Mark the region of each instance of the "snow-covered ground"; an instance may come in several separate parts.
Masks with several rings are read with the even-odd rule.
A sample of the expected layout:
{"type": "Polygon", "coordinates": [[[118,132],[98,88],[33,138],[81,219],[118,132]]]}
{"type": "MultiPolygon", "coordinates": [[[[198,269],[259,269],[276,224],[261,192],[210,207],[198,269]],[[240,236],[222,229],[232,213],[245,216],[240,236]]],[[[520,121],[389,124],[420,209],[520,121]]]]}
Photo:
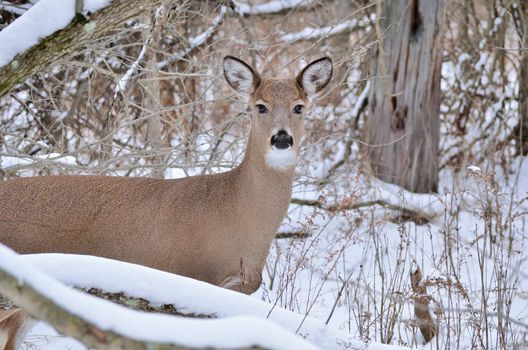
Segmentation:
{"type": "Polygon", "coordinates": [[[439,334],[430,346],[440,349],[498,348],[502,337],[522,348],[527,346],[528,282],[526,272],[526,225],[528,209],[528,165],[525,158],[519,158],[508,175],[498,168],[481,169],[473,165],[455,175],[451,169],[441,172],[440,193],[436,195],[417,195],[356,173],[345,173],[335,182],[340,186],[327,186],[323,193],[304,192],[304,186],[298,185],[294,197],[312,199],[322,194],[327,206],[340,202],[344,206],[378,199],[426,214],[430,222],[397,221],[398,212],[378,206],[371,206],[356,210],[333,213],[291,205],[289,219],[284,222],[282,230],[290,232],[308,232],[311,236],[304,240],[277,240],[269,257],[264,286],[259,290],[260,297],[283,307],[324,320],[331,326],[368,339],[414,346],[423,343],[414,319],[409,273],[418,265],[424,274],[424,281],[432,298],[431,311],[439,326],[439,334]]]}
{"type": "MultiPolygon", "coordinates": [[[[304,239],[276,240],[269,257],[263,285],[253,296],[247,296],[186,278],[135,265],[95,257],[48,254],[19,257],[23,263],[67,285],[85,288],[93,287],[112,293],[121,292],[128,296],[144,298],[155,304],[172,304],[182,312],[215,315],[218,319],[232,322],[231,327],[243,327],[246,337],[238,338],[223,331],[224,337],[215,338],[214,331],[198,337],[200,342],[228,345],[259,344],[275,348],[359,349],[370,343],[369,349],[396,349],[396,345],[386,346],[370,340],[413,346],[421,345],[422,338],[413,322],[412,296],[408,276],[413,266],[418,265],[423,272],[433,299],[431,308],[439,325],[439,335],[432,343],[433,348],[496,348],[501,322],[508,322],[511,328],[506,335],[522,346],[526,343],[526,326],[528,283],[526,277],[525,234],[528,188],[528,162],[520,157],[515,170],[495,188],[489,188],[489,170],[468,169],[457,176],[448,171],[443,172],[439,195],[416,195],[390,185],[355,175],[343,175],[342,184],[348,184],[355,201],[380,199],[426,213],[434,218],[428,224],[417,224],[411,221],[395,222],[391,209],[369,208],[351,212],[327,213],[293,205],[281,231],[294,231],[311,221],[307,231],[311,236],[304,239]],[[483,206],[490,201],[498,204],[496,215],[504,218],[504,223],[483,219],[483,206]],[[494,225],[506,225],[501,237],[486,236],[486,227],[490,222],[494,225]],[[252,331],[270,325],[263,338],[252,331]],[[226,338],[237,338],[240,343],[221,343],[226,338]]],[[[81,345],[70,339],[59,336],[40,322],[27,338],[26,345],[46,349],[84,349],[81,345]]],[[[129,325],[131,316],[117,312],[101,299],[95,313],[97,322],[104,320],[103,324],[140,337],[142,332],[129,325]],[[115,317],[104,317],[110,311],[115,317]]],[[[311,198],[322,194],[299,183],[293,196],[311,198]]],[[[56,300],[71,305],[72,309],[83,313],[80,300],[70,296],[56,300]]],[[[181,339],[180,334],[170,330],[171,335],[155,334],[158,340],[181,339]]],[[[194,327],[203,329],[204,325],[188,327],[174,321],[187,334],[193,334],[194,327]]],[[[326,191],[328,205],[334,195],[326,191]]],[[[57,295],[53,288],[46,287],[50,295],[57,295]]],[[[1,267],[7,255],[2,250],[1,267]]],[[[155,317],[150,321],[159,328],[155,317]]]]}
{"type": "MultiPolygon", "coordinates": [[[[479,150],[492,148],[510,132],[501,122],[513,126],[518,116],[517,108],[518,80],[512,69],[505,78],[495,73],[492,56],[483,50],[489,43],[483,41],[478,45],[483,51],[473,59],[481,81],[466,80],[463,65],[472,60],[466,52],[461,53],[457,62],[444,62],[442,72],[442,116],[441,165],[449,164],[449,160],[467,146],[473,157],[468,165],[458,170],[446,166],[440,175],[439,193],[434,195],[411,194],[396,186],[385,184],[365,175],[355,161],[360,155],[355,143],[349,160],[323,183],[329,169],[343,157],[346,137],[340,135],[304,148],[293,193],[296,199],[319,200],[320,206],[293,204],[279,232],[306,236],[301,238],[277,239],[272,245],[261,288],[250,297],[217,288],[200,282],[129,264],[83,256],[45,255],[20,257],[20,263],[28,266],[22,280],[40,280],[52,298],[104,326],[147,338],[136,322],[150,321],[149,327],[157,329],[156,339],[239,346],[259,344],[273,348],[368,349],[396,349],[398,345],[419,347],[423,340],[415,321],[409,275],[418,265],[425,276],[423,280],[432,298],[431,311],[440,332],[426,348],[441,349],[506,348],[528,349],[528,279],[526,257],[528,202],[528,159],[519,157],[505,167],[491,161],[495,155],[479,150]],[[214,314],[229,327],[244,329],[244,336],[212,331],[202,334],[206,320],[184,320],[180,317],[142,315],[68,289],[65,285],[96,288],[174,305],[187,312],[214,314]],[[456,112],[464,109],[463,93],[472,88],[487,101],[492,101],[477,124],[468,123],[468,131],[455,137],[449,134],[456,112]],[[420,218],[401,217],[396,207],[424,215],[420,218]],[[499,89],[488,81],[488,75],[493,81],[507,79],[506,89],[499,89]],[[184,333],[177,333],[159,325],[160,319],[184,333]]],[[[0,32],[0,67],[45,36],[65,26],[74,16],[74,0],[41,0],[16,21],[0,32]]],[[[35,122],[34,115],[7,110],[2,119],[18,118],[13,129],[5,137],[0,163],[1,170],[23,176],[35,173],[35,163],[57,169],[74,168],[80,160],[69,153],[28,156],[8,147],[18,129],[29,129],[35,122]]],[[[351,69],[347,78],[349,105],[328,106],[317,111],[333,127],[352,124],[349,119],[339,118],[335,112],[344,111],[340,116],[359,115],[360,102],[368,97],[368,84],[358,92],[353,90],[362,77],[359,69],[351,69]]],[[[25,349],[85,349],[79,342],[58,335],[44,323],[38,323],[26,340],[25,349]]],[[[289,43],[348,31],[369,22],[349,18],[328,26],[306,25],[302,31],[281,34],[280,39],[289,43]]],[[[161,68],[207,41],[223,22],[227,9],[223,7],[204,31],[187,39],[188,47],[158,63],[161,68]]],[[[234,10],[244,16],[254,13],[276,13],[292,5],[311,6],[315,1],[273,0],[261,6],[234,1],[234,10]]],[[[244,144],[237,144],[240,134],[230,140],[232,152],[224,154],[224,163],[210,167],[215,171],[224,171],[240,161],[244,144]]],[[[165,171],[167,178],[199,174],[202,168],[188,169],[188,164],[177,164],[165,171]]],[[[210,129],[204,140],[199,161],[207,162],[217,133],[210,129]]],[[[123,91],[139,66],[141,53],[123,76],[118,85],[123,91]]],[[[109,2],[102,0],[85,0],[85,10],[93,11],[109,2]]],[[[27,146],[34,141],[45,150],[52,149],[41,140],[32,140],[31,131],[22,145],[27,146]]],[[[2,250],[0,262],[8,264],[12,255],[2,250]]],[[[17,93],[18,100],[29,100],[30,96],[23,91],[17,93]]],[[[84,71],[84,79],[94,71],[92,67],[84,71]]],[[[172,146],[182,143],[180,139],[172,139],[172,146]]],[[[218,73],[210,66],[211,79],[218,73]]],[[[123,127],[123,140],[130,137],[123,127]]]]}

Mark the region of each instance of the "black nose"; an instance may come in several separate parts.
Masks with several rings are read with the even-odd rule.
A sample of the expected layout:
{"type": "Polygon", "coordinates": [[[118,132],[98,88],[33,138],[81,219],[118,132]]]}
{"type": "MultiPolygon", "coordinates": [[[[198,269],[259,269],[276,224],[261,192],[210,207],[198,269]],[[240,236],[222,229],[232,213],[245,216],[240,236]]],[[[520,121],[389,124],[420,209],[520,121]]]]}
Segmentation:
{"type": "Polygon", "coordinates": [[[284,130],[280,130],[277,134],[272,136],[271,141],[271,145],[279,149],[286,149],[293,146],[293,138],[284,130]]]}

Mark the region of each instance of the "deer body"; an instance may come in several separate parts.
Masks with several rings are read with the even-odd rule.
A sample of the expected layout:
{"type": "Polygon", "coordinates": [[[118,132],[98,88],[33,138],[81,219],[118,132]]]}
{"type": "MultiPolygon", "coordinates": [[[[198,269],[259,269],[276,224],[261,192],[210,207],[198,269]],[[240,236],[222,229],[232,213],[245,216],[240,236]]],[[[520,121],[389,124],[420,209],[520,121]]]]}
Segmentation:
{"type": "MultiPolygon", "coordinates": [[[[238,92],[247,95],[252,114],[250,134],[244,159],[237,168],[224,173],[173,180],[94,176],[58,176],[23,178],[0,183],[0,242],[21,253],[35,253],[54,252],[95,255],[139,264],[186,276],[245,293],[253,293],[261,285],[261,275],[271,242],[287,211],[291,197],[294,169],[303,132],[303,111],[309,106],[309,99],[328,84],[332,75],[331,59],[323,58],[311,63],[294,79],[263,79],[248,64],[228,55],[223,64],[225,79],[238,92]]],[[[16,323],[9,317],[0,321],[0,329],[3,335],[16,334],[20,339],[22,325],[27,317],[27,313],[17,313],[16,323]]],[[[13,344],[13,340],[7,339],[7,344],[13,344]]]]}
{"type": "Polygon", "coordinates": [[[229,172],[208,176],[200,176],[174,180],[89,176],[60,176],[25,178],[0,183],[0,211],[2,215],[0,222],[1,241],[21,253],[58,252],[101,256],[140,264],[202,280],[219,286],[230,277],[245,276],[246,280],[240,285],[241,291],[252,291],[260,285],[259,277],[272,239],[286,212],[291,194],[293,170],[261,173],[249,158],[238,167],[229,172]]]}
{"type": "Polygon", "coordinates": [[[331,59],[323,58],[310,64],[294,79],[263,79],[248,64],[228,55],[223,64],[225,78],[233,88],[247,97],[252,111],[251,126],[245,157],[241,164],[233,170],[224,173],[173,180],[95,176],[57,176],[22,178],[0,183],[0,241],[20,253],[56,252],[94,255],[136,263],[187,276],[247,293],[253,292],[260,284],[260,277],[271,242],[288,208],[299,145],[304,132],[302,115],[309,104],[309,99],[327,85],[332,75],[331,59]]]}

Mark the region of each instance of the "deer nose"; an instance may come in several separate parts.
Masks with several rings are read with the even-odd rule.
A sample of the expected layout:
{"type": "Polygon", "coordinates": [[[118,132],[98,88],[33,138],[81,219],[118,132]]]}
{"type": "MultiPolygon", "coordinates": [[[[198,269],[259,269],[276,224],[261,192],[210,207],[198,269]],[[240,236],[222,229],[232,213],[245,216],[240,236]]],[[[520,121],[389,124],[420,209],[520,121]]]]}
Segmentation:
{"type": "Polygon", "coordinates": [[[293,139],[285,130],[281,130],[271,137],[271,145],[277,148],[278,149],[286,149],[293,146],[293,139]]]}

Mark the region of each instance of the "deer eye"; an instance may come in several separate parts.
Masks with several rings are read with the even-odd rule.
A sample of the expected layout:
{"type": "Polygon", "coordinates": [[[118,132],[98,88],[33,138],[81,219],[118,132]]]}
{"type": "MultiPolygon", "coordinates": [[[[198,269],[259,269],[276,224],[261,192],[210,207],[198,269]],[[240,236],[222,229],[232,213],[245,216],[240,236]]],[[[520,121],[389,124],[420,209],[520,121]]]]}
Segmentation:
{"type": "Polygon", "coordinates": [[[258,110],[258,111],[260,114],[264,114],[268,112],[268,110],[266,106],[262,104],[257,104],[256,106],[258,110]]]}
{"type": "Polygon", "coordinates": [[[296,105],[293,110],[295,114],[301,114],[304,107],[303,105],[296,105]]]}

